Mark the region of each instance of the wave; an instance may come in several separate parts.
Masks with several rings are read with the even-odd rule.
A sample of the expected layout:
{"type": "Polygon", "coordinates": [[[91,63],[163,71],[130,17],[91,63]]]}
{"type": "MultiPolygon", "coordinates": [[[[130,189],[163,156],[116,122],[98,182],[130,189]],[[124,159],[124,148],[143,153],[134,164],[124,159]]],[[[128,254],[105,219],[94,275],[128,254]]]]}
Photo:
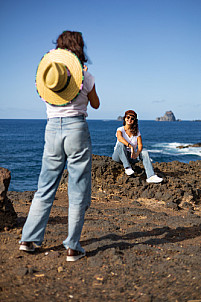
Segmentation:
{"type": "Polygon", "coordinates": [[[191,143],[186,144],[184,143],[173,142],[171,143],[157,143],[152,146],[153,147],[148,149],[148,151],[151,153],[158,153],[166,155],[178,156],[183,155],[192,155],[201,157],[201,147],[186,147],[191,144],[191,143]],[[185,147],[186,148],[178,148],[181,146],[185,147]]]}

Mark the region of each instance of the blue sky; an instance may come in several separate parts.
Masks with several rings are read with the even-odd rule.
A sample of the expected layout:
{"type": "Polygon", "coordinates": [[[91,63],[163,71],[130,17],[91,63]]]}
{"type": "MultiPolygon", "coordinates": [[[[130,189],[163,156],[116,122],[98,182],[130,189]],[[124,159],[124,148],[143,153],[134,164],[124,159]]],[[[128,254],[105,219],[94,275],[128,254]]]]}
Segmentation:
{"type": "Polygon", "coordinates": [[[138,113],[139,119],[148,120],[153,120],[157,117],[164,115],[165,111],[172,110],[178,119],[186,120],[201,119],[201,0],[103,0],[67,1],[37,0],[33,1],[27,0],[5,0],[1,2],[0,19],[0,32],[1,46],[0,50],[1,62],[0,80],[1,84],[0,111],[0,118],[46,118],[46,110],[45,105],[38,96],[35,87],[35,75],[38,63],[43,55],[49,50],[55,47],[53,42],[63,30],[76,30],[82,32],[87,48],[87,54],[90,59],[89,70],[95,77],[96,85],[101,102],[101,107],[97,110],[89,108],[89,119],[115,119],[127,109],[133,109],[138,113]]]}

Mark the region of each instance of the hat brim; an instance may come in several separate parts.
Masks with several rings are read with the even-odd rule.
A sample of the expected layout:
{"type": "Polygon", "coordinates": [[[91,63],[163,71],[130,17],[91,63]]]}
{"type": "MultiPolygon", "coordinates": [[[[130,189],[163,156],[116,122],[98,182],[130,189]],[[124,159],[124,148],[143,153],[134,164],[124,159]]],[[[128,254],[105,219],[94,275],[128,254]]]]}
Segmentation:
{"type": "Polygon", "coordinates": [[[44,55],[39,64],[36,75],[36,86],[38,93],[43,100],[48,103],[54,105],[59,106],[63,106],[75,99],[81,90],[83,86],[83,78],[84,80],[83,72],[83,68],[81,63],[76,55],[70,51],[65,49],[54,49],[44,55]],[[68,69],[71,75],[69,84],[63,91],[59,92],[55,92],[47,87],[44,83],[43,78],[44,71],[48,65],[53,62],[60,63],[65,65],[68,69]]]}

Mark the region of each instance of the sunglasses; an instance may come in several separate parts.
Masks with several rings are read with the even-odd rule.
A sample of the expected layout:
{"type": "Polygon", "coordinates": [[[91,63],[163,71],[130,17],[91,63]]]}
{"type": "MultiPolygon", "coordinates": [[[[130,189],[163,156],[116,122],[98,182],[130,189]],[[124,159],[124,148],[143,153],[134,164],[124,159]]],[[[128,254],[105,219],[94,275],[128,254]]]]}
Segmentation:
{"type": "Polygon", "coordinates": [[[127,119],[131,119],[133,121],[135,118],[132,116],[127,115],[126,117],[127,119]]]}

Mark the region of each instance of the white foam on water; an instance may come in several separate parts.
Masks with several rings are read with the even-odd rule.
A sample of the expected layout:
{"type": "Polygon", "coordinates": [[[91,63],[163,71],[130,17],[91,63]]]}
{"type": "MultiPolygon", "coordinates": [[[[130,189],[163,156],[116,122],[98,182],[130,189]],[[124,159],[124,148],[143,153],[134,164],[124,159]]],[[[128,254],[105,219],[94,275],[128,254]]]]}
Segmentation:
{"type": "Polygon", "coordinates": [[[171,143],[158,143],[153,145],[153,149],[149,149],[148,151],[152,153],[159,153],[167,155],[172,155],[176,156],[183,155],[193,155],[201,157],[201,147],[187,147],[185,146],[191,145],[191,143],[186,144],[184,143],[173,142],[171,143]],[[186,148],[179,148],[180,146],[186,147],[186,148]]]}
{"type": "Polygon", "coordinates": [[[201,156],[201,148],[197,147],[187,147],[189,148],[179,149],[179,153],[183,155],[192,155],[201,156]]]}
{"type": "Polygon", "coordinates": [[[161,153],[163,151],[161,150],[151,149],[147,149],[148,152],[157,153],[161,153]]]}

